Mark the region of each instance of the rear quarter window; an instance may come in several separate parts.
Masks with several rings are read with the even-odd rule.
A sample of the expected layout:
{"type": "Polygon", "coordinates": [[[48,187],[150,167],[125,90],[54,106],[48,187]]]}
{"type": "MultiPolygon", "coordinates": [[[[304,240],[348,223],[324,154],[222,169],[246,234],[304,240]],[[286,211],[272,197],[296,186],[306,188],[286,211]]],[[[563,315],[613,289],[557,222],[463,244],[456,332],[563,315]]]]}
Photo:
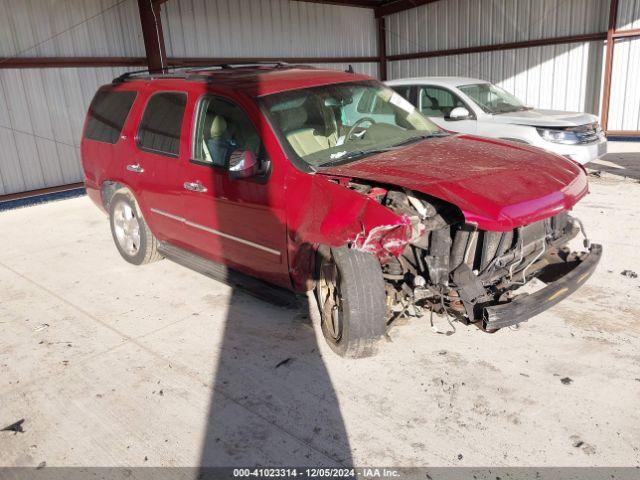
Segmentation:
{"type": "Polygon", "coordinates": [[[127,116],[132,106],[136,96],[136,92],[132,91],[99,91],[95,96],[90,105],[84,137],[96,141],[114,144],[118,141],[127,116]]]}
{"type": "Polygon", "coordinates": [[[167,156],[175,157],[179,155],[182,122],[186,105],[187,94],[178,92],[164,92],[154,94],[147,103],[138,131],[137,142],[140,149],[167,156]]]}

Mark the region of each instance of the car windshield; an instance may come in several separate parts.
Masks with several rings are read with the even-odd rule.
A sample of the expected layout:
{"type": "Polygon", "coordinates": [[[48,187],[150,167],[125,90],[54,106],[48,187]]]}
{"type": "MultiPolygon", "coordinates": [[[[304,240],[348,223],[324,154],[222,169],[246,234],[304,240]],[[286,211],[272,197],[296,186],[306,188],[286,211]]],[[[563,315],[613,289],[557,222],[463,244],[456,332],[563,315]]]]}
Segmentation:
{"type": "Polygon", "coordinates": [[[476,84],[460,86],[458,88],[475,102],[481,108],[488,113],[497,114],[521,111],[529,109],[516,97],[495,85],[486,83],[476,84]]]}
{"type": "Polygon", "coordinates": [[[345,163],[376,153],[389,150],[430,137],[446,135],[442,130],[419,113],[416,108],[396,92],[375,81],[328,85],[285,92],[266,96],[261,99],[263,108],[276,132],[297,156],[313,168],[345,163]]]}

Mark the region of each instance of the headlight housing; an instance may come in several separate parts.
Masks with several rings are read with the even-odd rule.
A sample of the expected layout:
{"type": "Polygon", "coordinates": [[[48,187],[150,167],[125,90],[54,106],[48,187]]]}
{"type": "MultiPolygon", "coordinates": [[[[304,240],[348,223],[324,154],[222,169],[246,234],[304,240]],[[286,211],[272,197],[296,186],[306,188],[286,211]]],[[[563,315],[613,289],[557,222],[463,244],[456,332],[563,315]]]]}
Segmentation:
{"type": "Polygon", "coordinates": [[[540,128],[536,128],[537,131],[542,138],[547,141],[555,143],[571,145],[575,145],[581,142],[578,136],[575,131],[564,129],[540,128]]]}

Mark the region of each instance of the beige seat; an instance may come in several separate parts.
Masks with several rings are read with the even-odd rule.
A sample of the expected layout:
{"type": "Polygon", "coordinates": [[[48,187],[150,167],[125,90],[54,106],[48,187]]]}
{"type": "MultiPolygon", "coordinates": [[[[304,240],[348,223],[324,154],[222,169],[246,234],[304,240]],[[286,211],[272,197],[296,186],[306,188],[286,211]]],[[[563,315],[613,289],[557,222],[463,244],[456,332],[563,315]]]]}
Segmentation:
{"type": "Polygon", "coordinates": [[[210,126],[208,135],[205,135],[202,141],[203,143],[203,151],[207,162],[214,163],[213,160],[212,151],[211,153],[207,144],[207,140],[211,139],[214,140],[223,140],[227,138],[227,123],[224,117],[216,114],[213,119],[210,126]]]}
{"type": "Polygon", "coordinates": [[[302,157],[330,148],[336,145],[338,138],[337,133],[334,132],[326,136],[321,134],[318,128],[313,128],[307,125],[308,116],[304,107],[299,107],[282,113],[280,122],[282,130],[284,131],[287,139],[297,154],[302,157]]]}

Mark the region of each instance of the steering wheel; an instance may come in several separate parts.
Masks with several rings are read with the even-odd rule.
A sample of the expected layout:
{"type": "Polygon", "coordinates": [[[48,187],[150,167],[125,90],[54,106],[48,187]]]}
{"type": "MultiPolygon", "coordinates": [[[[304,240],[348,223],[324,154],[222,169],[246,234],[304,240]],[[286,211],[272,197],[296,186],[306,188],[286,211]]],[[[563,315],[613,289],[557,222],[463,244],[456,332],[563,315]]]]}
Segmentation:
{"type": "Polygon", "coordinates": [[[376,124],[376,122],[373,118],[369,117],[363,117],[356,121],[352,127],[349,130],[345,137],[347,141],[348,140],[352,140],[351,139],[355,132],[356,128],[360,126],[363,123],[368,122],[372,125],[376,124]]]}

